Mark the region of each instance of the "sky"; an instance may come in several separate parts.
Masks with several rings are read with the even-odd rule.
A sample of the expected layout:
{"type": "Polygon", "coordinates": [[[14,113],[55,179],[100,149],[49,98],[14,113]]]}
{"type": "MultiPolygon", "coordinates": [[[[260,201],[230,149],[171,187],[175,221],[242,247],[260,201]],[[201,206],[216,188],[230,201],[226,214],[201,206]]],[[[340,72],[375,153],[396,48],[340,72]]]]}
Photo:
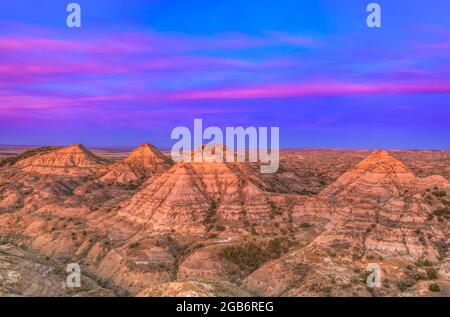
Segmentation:
{"type": "Polygon", "coordinates": [[[172,129],[178,126],[193,128],[194,118],[203,119],[203,126],[280,127],[280,145],[285,148],[327,148],[450,149],[450,3],[446,0],[378,0],[382,10],[382,28],[368,28],[366,24],[368,0],[312,0],[274,1],[262,0],[196,1],[166,1],[80,0],[82,28],[68,28],[66,24],[68,0],[37,0],[31,1],[1,0],[0,5],[0,144],[41,145],[64,145],[80,143],[90,146],[134,146],[148,141],[162,148],[169,148],[176,142],[170,138],[172,129]]]}

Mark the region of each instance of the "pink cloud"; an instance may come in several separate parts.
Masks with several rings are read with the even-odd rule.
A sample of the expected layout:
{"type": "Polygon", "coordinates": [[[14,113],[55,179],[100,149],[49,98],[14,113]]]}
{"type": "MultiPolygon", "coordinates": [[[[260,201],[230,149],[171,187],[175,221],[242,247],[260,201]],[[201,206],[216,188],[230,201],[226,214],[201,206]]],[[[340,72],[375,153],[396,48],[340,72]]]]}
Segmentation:
{"type": "Polygon", "coordinates": [[[0,37],[0,51],[19,51],[26,52],[31,50],[36,51],[48,52],[81,53],[104,54],[158,52],[162,51],[167,52],[195,51],[202,50],[232,49],[269,47],[281,45],[285,45],[305,47],[313,47],[318,45],[319,41],[314,38],[300,35],[277,32],[267,32],[260,35],[253,35],[241,33],[224,33],[206,37],[183,34],[168,34],[128,32],[113,35],[115,36],[98,34],[92,35],[83,39],[78,39],[66,40],[55,37],[50,38],[44,35],[31,37],[23,36],[6,36],[0,37]]]}
{"type": "Polygon", "coordinates": [[[380,83],[382,84],[374,83],[360,84],[336,82],[325,82],[310,84],[283,84],[237,88],[210,90],[188,91],[175,94],[172,98],[184,100],[207,99],[249,99],[272,98],[284,98],[308,96],[340,96],[369,94],[381,95],[404,94],[427,93],[450,93],[450,83],[380,83]]]}

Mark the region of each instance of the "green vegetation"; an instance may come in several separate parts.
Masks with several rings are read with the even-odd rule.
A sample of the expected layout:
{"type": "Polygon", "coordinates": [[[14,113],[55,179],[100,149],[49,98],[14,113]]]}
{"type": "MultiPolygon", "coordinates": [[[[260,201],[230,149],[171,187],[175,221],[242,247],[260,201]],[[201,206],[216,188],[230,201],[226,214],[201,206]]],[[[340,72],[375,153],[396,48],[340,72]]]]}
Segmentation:
{"type": "Polygon", "coordinates": [[[219,256],[239,266],[240,270],[244,271],[248,273],[253,271],[260,267],[264,263],[269,260],[279,258],[280,256],[288,251],[292,244],[291,240],[283,240],[276,238],[264,243],[258,244],[255,242],[250,242],[238,245],[234,245],[226,246],[219,254],[219,256]]]}
{"type": "Polygon", "coordinates": [[[0,167],[7,166],[11,166],[22,160],[37,154],[44,154],[54,150],[60,149],[61,147],[54,146],[50,146],[48,147],[42,147],[31,149],[19,154],[12,157],[6,158],[0,161],[0,167]]]}
{"type": "Polygon", "coordinates": [[[409,288],[413,286],[413,284],[408,281],[397,281],[396,284],[398,289],[402,292],[406,291],[409,288]]]}
{"type": "Polygon", "coordinates": [[[208,235],[208,239],[215,239],[219,236],[216,234],[212,233],[208,235]]]}
{"type": "Polygon", "coordinates": [[[133,249],[138,247],[140,244],[140,243],[136,241],[137,242],[134,242],[129,245],[129,249],[133,249]]]}
{"type": "Polygon", "coordinates": [[[223,231],[227,228],[223,225],[217,225],[216,228],[217,231],[223,231]]]}
{"type": "Polygon", "coordinates": [[[307,222],[305,222],[299,225],[301,226],[298,227],[303,228],[309,228],[313,226],[309,223],[307,222]]]}
{"type": "Polygon", "coordinates": [[[134,190],[138,188],[139,186],[139,184],[137,183],[131,183],[123,185],[123,188],[126,190],[134,190]]]}
{"type": "Polygon", "coordinates": [[[212,224],[216,219],[217,207],[218,209],[217,203],[214,201],[212,201],[210,206],[207,212],[206,219],[205,217],[204,223],[205,225],[212,224]]]}
{"type": "Polygon", "coordinates": [[[305,189],[301,189],[303,190],[299,190],[295,192],[299,195],[307,196],[316,195],[319,193],[305,189]]]}
{"type": "Polygon", "coordinates": [[[427,268],[427,271],[426,269],[427,274],[426,278],[429,280],[434,280],[438,278],[438,274],[436,269],[434,268],[427,268]]]}
{"type": "Polygon", "coordinates": [[[427,259],[421,258],[419,259],[415,262],[415,264],[416,266],[421,267],[429,267],[433,266],[433,263],[427,259]]]}
{"type": "Polygon", "coordinates": [[[444,191],[435,190],[437,191],[433,191],[432,193],[435,197],[440,198],[444,197],[448,194],[444,191]]]}
{"type": "Polygon", "coordinates": [[[440,288],[438,284],[434,283],[433,283],[429,285],[428,289],[432,292],[440,292],[441,289],[440,288]]]}
{"type": "Polygon", "coordinates": [[[450,208],[440,208],[433,211],[433,215],[437,217],[442,217],[447,219],[448,221],[450,218],[450,208]]]}
{"type": "Polygon", "coordinates": [[[237,246],[227,246],[220,252],[220,256],[239,266],[240,270],[245,270],[254,271],[269,259],[265,251],[256,244],[252,242],[237,246]]]}
{"type": "Polygon", "coordinates": [[[276,239],[270,240],[267,247],[267,251],[271,256],[273,258],[277,258],[281,256],[283,252],[282,245],[280,239],[276,239]]]}

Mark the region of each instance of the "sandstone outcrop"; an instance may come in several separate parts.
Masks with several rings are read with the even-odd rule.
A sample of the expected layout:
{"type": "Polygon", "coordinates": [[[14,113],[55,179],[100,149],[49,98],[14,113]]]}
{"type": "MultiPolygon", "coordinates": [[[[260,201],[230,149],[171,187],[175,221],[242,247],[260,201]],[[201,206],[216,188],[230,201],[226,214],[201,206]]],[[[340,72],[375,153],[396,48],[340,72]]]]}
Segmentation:
{"type": "Polygon", "coordinates": [[[103,296],[120,295],[159,296],[394,296],[429,296],[429,283],[438,283],[442,290],[435,295],[449,295],[448,232],[450,186],[446,177],[446,165],[440,161],[445,156],[439,152],[437,163],[429,163],[434,153],[425,152],[426,164],[419,160],[405,164],[401,159],[403,154],[415,160],[421,153],[374,151],[359,151],[348,153],[341,151],[290,151],[286,154],[291,163],[284,161],[278,175],[260,175],[255,164],[215,162],[204,156],[226,153],[224,146],[202,149],[203,157],[200,161],[174,163],[151,145],[144,144],[114,164],[98,157],[80,145],[63,148],[45,148],[30,150],[9,159],[0,169],[0,294],[13,295],[103,296]],[[80,264],[88,282],[86,290],[72,293],[53,288],[65,275],[57,273],[49,279],[49,288],[37,288],[46,278],[40,275],[40,268],[59,267],[72,262],[80,264]],[[383,273],[383,286],[377,289],[367,289],[366,281],[368,264],[379,264],[383,273]],[[33,267],[27,271],[21,267],[19,261],[33,267]],[[17,283],[4,282],[9,278],[17,278],[17,283]]]}

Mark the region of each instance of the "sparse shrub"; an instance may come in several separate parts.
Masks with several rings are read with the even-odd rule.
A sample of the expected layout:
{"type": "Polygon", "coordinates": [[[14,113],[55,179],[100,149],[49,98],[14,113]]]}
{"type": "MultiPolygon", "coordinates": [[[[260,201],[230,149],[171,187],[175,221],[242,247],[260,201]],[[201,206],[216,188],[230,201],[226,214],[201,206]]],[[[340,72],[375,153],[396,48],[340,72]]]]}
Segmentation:
{"type": "Polygon", "coordinates": [[[343,290],[344,289],[348,289],[352,287],[353,286],[349,283],[347,284],[345,284],[341,286],[343,290]]]}
{"type": "Polygon", "coordinates": [[[438,274],[436,269],[432,268],[427,268],[426,273],[427,271],[426,275],[427,274],[426,276],[428,280],[434,280],[438,278],[438,274]]]}
{"type": "Polygon", "coordinates": [[[414,277],[415,279],[415,280],[419,281],[422,280],[426,280],[427,278],[426,274],[425,274],[421,272],[417,272],[414,277]]]}
{"type": "Polygon", "coordinates": [[[440,292],[441,289],[440,288],[438,284],[434,283],[433,283],[429,285],[428,289],[432,292],[440,292]]]}
{"type": "Polygon", "coordinates": [[[216,228],[216,230],[221,231],[223,231],[227,228],[223,225],[217,225],[216,228]]]}
{"type": "Polygon", "coordinates": [[[216,217],[217,207],[217,203],[213,201],[212,201],[210,206],[207,212],[207,214],[204,223],[206,224],[210,224],[214,222],[216,217]]]}
{"type": "Polygon", "coordinates": [[[435,191],[431,193],[436,197],[441,198],[446,196],[448,194],[444,191],[435,191]]]}
{"type": "Polygon", "coordinates": [[[406,281],[397,281],[396,285],[398,289],[402,292],[406,291],[409,288],[413,286],[412,284],[406,281]]]}
{"type": "Polygon", "coordinates": [[[265,245],[258,244],[254,241],[239,245],[226,246],[218,255],[239,266],[240,269],[248,273],[255,270],[265,262],[269,260],[278,258],[288,251],[292,244],[292,240],[275,238],[266,243],[265,245]]]}
{"type": "Polygon", "coordinates": [[[309,223],[307,222],[305,222],[299,225],[301,226],[298,227],[303,228],[309,228],[313,226],[309,223]]]}
{"type": "Polygon", "coordinates": [[[215,239],[219,236],[216,234],[212,233],[208,235],[208,239],[215,239]]]}
{"type": "Polygon", "coordinates": [[[334,285],[336,284],[336,279],[333,275],[330,279],[330,283],[334,285]]]}
{"type": "Polygon", "coordinates": [[[427,259],[421,258],[419,259],[415,262],[415,264],[416,266],[421,267],[429,267],[433,266],[433,263],[427,259]]]}
{"type": "Polygon", "coordinates": [[[260,267],[264,262],[268,260],[268,256],[264,250],[254,242],[250,242],[242,245],[234,246],[227,246],[218,254],[222,257],[239,266],[241,270],[246,270],[253,271],[260,267]]]}
{"type": "Polygon", "coordinates": [[[328,253],[329,256],[334,258],[335,257],[338,255],[334,252],[330,251],[328,253]]]}
{"type": "Polygon", "coordinates": [[[450,217],[450,208],[440,208],[433,211],[433,215],[437,217],[443,217],[447,219],[449,219],[450,217]]]}
{"type": "Polygon", "coordinates": [[[138,247],[140,244],[140,243],[136,241],[137,242],[133,242],[129,245],[129,249],[133,249],[138,247]]]}
{"type": "Polygon", "coordinates": [[[267,248],[267,252],[269,252],[273,258],[278,258],[282,253],[282,247],[281,242],[279,239],[275,238],[275,239],[269,241],[267,248]]]}
{"type": "Polygon", "coordinates": [[[317,193],[316,192],[305,189],[303,189],[295,192],[297,192],[297,194],[305,196],[317,195],[317,193]]]}

